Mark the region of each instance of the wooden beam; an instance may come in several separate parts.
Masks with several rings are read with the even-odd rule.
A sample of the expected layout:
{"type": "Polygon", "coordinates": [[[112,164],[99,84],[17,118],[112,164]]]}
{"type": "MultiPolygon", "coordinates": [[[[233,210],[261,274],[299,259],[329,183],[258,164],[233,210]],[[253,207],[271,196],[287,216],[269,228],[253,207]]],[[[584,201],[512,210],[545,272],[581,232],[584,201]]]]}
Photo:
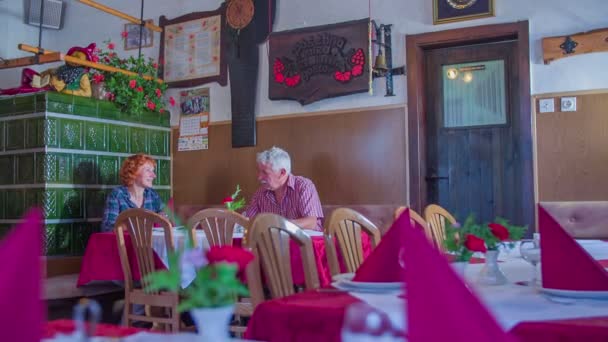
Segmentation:
{"type": "Polygon", "coordinates": [[[36,57],[24,57],[6,60],[0,63],[0,69],[6,69],[26,66],[40,64],[51,63],[55,62],[62,61],[60,53],[56,52],[55,53],[51,53],[40,55],[38,56],[38,60],[36,60],[36,57]]]}
{"type": "Polygon", "coordinates": [[[542,42],[544,63],[548,64],[553,61],[561,58],[588,53],[597,52],[608,51],[608,28],[579,33],[572,35],[542,38],[542,42]]]}
{"type": "MultiPolygon", "coordinates": [[[[103,64],[91,62],[67,55],[61,54],[61,59],[72,64],[80,65],[105,71],[112,72],[119,72],[131,76],[138,76],[138,74],[134,72],[110,66],[103,64]]],[[[19,44],[18,47],[21,50],[36,53],[40,50],[36,47],[35,47],[24,44],[19,44]]],[[[157,79],[153,77],[148,75],[144,75],[143,78],[147,80],[153,80],[159,83],[165,82],[161,79],[157,79]]],[[[45,50],[45,51],[53,52],[49,50],[45,50]]]]}
{"type": "MultiPolygon", "coordinates": [[[[77,0],[84,4],[113,15],[129,21],[135,24],[139,25],[143,24],[141,20],[137,18],[114,9],[91,0],[77,0]]],[[[163,32],[162,28],[151,23],[144,22],[146,28],[158,32],[163,32]]]]}

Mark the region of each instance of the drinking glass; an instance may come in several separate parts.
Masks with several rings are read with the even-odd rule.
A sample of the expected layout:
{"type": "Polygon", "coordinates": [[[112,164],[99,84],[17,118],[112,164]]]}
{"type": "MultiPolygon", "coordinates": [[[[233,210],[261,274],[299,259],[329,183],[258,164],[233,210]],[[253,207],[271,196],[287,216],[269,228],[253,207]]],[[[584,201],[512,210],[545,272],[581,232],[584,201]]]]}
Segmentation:
{"type": "Polygon", "coordinates": [[[541,256],[540,251],[540,247],[537,239],[525,239],[521,241],[519,248],[522,258],[526,261],[532,265],[533,269],[532,275],[530,280],[528,283],[529,286],[536,286],[538,281],[537,276],[537,266],[540,261],[541,256]]]}

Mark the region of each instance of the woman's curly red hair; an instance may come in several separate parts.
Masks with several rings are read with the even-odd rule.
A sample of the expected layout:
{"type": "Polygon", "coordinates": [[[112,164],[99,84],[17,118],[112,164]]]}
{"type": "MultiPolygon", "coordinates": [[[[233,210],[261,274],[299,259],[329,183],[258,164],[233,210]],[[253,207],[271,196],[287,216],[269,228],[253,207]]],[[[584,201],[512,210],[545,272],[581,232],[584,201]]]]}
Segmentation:
{"type": "Polygon", "coordinates": [[[131,186],[134,182],[138,171],[141,166],[147,163],[152,164],[156,169],[156,161],[148,155],[142,154],[135,154],[125,159],[121,167],[119,174],[121,182],[125,186],[131,186]]]}

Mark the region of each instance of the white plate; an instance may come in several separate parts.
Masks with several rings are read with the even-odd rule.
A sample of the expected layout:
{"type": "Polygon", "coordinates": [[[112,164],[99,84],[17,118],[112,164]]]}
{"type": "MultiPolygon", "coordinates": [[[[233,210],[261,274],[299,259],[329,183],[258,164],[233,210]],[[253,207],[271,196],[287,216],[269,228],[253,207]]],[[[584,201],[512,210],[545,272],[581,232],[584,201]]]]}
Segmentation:
{"type": "Polygon", "coordinates": [[[565,290],[545,288],[540,288],[540,291],[546,294],[554,296],[563,297],[573,298],[588,299],[608,299],[608,291],[583,291],[565,290]]]}
{"type": "Polygon", "coordinates": [[[357,289],[387,290],[400,290],[402,287],[402,282],[367,282],[353,281],[354,273],[346,273],[333,276],[332,279],[339,285],[350,288],[357,289]]]}

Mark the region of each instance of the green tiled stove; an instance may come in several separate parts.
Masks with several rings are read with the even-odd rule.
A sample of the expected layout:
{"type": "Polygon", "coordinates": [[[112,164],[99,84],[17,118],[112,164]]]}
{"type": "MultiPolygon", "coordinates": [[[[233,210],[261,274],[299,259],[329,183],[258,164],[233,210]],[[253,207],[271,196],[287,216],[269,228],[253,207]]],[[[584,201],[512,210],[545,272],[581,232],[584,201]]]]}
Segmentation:
{"type": "Polygon", "coordinates": [[[82,254],[90,235],[99,230],[106,196],[119,182],[118,172],[124,158],[139,152],[150,154],[157,160],[157,176],[154,187],[165,202],[170,196],[171,172],[169,116],[150,112],[137,116],[120,111],[110,102],[50,92],[29,95],[0,98],[0,235],[4,235],[20,218],[29,207],[39,204],[45,211],[45,255],[50,256],[77,256],[82,254]]]}

